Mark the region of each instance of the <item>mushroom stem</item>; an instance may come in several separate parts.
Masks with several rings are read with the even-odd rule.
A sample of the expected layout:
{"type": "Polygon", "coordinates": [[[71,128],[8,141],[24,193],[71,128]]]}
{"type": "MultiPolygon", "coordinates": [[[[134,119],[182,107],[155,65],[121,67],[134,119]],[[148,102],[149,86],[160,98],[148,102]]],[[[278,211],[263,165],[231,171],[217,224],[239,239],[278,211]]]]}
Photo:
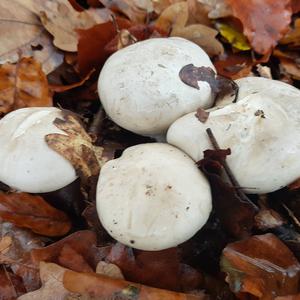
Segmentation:
{"type": "MultiPolygon", "coordinates": [[[[250,204],[254,209],[258,211],[259,209],[246,195],[242,190],[242,189],[232,172],[227,163],[225,158],[224,162],[222,164],[227,176],[230,181],[232,185],[236,190],[237,193],[241,199],[243,201],[250,204]]],[[[206,131],[207,134],[213,147],[215,150],[219,150],[221,149],[211,129],[212,128],[207,128],[206,131]]]]}

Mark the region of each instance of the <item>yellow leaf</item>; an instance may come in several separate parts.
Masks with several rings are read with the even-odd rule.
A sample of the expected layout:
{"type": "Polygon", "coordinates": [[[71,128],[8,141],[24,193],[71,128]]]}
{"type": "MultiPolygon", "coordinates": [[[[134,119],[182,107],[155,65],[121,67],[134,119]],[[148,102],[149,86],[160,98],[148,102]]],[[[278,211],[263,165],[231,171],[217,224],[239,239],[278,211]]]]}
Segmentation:
{"type": "Polygon", "coordinates": [[[247,39],[242,33],[238,31],[234,28],[227,24],[221,23],[217,23],[217,27],[221,35],[235,48],[242,51],[250,50],[252,48],[251,47],[247,39]]]}

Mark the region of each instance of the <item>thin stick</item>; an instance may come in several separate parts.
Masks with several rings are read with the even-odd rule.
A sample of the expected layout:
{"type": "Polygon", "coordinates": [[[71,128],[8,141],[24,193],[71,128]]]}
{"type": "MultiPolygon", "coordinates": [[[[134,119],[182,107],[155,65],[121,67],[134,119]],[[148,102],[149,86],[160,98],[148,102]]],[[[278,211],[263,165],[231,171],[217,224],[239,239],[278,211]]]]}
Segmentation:
{"type": "MultiPolygon", "coordinates": [[[[236,190],[237,193],[242,200],[248,203],[252,206],[257,210],[258,210],[258,208],[246,195],[242,190],[242,189],[239,184],[228,165],[226,161],[226,159],[223,164],[224,169],[231,183],[236,190]]],[[[211,129],[207,127],[206,131],[209,138],[215,150],[220,150],[219,144],[218,143],[211,129]]]]}

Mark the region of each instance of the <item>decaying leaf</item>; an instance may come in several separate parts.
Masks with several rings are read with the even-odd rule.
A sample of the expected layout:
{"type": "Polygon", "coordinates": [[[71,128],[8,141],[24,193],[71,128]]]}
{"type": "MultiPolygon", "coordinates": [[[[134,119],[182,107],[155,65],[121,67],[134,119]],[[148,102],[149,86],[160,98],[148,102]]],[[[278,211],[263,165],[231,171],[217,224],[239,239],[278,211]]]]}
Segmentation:
{"type": "Polygon", "coordinates": [[[132,21],[136,23],[144,23],[146,20],[147,15],[153,11],[152,1],[148,0],[99,0],[104,6],[105,7],[112,10],[113,11],[120,13],[126,16],[132,21]]]}
{"type": "Polygon", "coordinates": [[[228,24],[219,22],[216,25],[221,35],[235,48],[239,50],[245,51],[246,50],[250,50],[251,48],[248,41],[244,35],[239,31],[233,27],[228,24]]]}
{"type": "Polygon", "coordinates": [[[52,106],[52,99],[49,91],[47,79],[41,68],[41,64],[32,58],[24,57],[15,64],[7,63],[1,66],[0,67],[0,113],[7,113],[18,108],[29,107],[33,107],[52,106]]]}
{"type": "Polygon", "coordinates": [[[245,36],[247,37],[253,49],[260,54],[268,54],[276,46],[278,42],[284,35],[288,31],[288,27],[291,21],[291,11],[290,0],[238,0],[240,1],[232,0],[227,0],[227,2],[232,8],[233,15],[242,22],[245,36]]]}
{"type": "Polygon", "coordinates": [[[79,273],[68,270],[63,274],[63,283],[65,288],[71,292],[94,297],[100,297],[103,299],[120,299],[149,300],[147,299],[156,300],[160,300],[164,299],[173,300],[202,300],[206,299],[206,296],[202,294],[198,295],[184,294],[150,287],[141,285],[118,279],[113,279],[99,274],[91,273],[79,273]]]}
{"type": "Polygon", "coordinates": [[[226,156],[230,154],[230,149],[225,150],[208,150],[204,151],[204,158],[197,163],[208,179],[212,187],[213,203],[217,215],[221,221],[224,228],[230,235],[236,238],[242,238],[250,236],[254,223],[254,217],[256,213],[256,209],[242,198],[237,189],[224,180],[224,170],[223,166],[225,163],[226,156]]]}
{"type": "Polygon", "coordinates": [[[96,265],[108,254],[109,248],[96,248],[96,236],[94,232],[87,230],[78,231],[57,242],[50,245],[46,247],[38,249],[33,249],[31,252],[31,257],[32,261],[36,264],[42,261],[49,262],[57,263],[64,267],[74,269],[74,270],[83,272],[87,270],[88,267],[89,271],[96,269],[96,265]]]}
{"type": "MultiPolygon", "coordinates": [[[[78,47],[78,63],[80,72],[85,75],[93,69],[99,70],[109,55],[109,53],[105,50],[105,46],[117,35],[116,26],[111,20],[102,24],[99,24],[85,30],[77,30],[79,36],[78,47]]],[[[131,24],[128,20],[121,18],[116,18],[116,23],[120,29],[128,29],[131,24]]]]}
{"type": "Polygon", "coordinates": [[[42,283],[42,287],[35,291],[26,294],[18,298],[18,300],[38,300],[45,299],[65,300],[71,293],[65,289],[62,282],[64,273],[66,269],[60,266],[53,263],[49,263],[41,262],[39,267],[40,271],[40,278],[42,283]]]}
{"type": "Polygon", "coordinates": [[[56,47],[65,51],[76,52],[77,50],[78,37],[75,29],[86,29],[100,23],[106,22],[110,17],[109,11],[97,9],[91,9],[80,12],[76,11],[69,2],[68,0],[54,0],[50,1],[38,0],[27,0],[24,4],[30,10],[40,16],[42,23],[46,29],[54,38],[53,42],[56,47]]]}
{"type": "Polygon", "coordinates": [[[159,288],[178,291],[179,290],[192,290],[197,288],[201,284],[202,278],[201,274],[193,268],[180,262],[180,256],[177,248],[172,248],[160,251],[138,251],[118,243],[111,247],[111,249],[106,259],[107,261],[117,265],[121,270],[127,280],[159,288]]]}
{"type": "Polygon", "coordinates": [[[9,271],[7,270],[5,266],[0,266],[0,299],[3,300],[13,300],[17,298],[19,296],[26,292],[25,288],[24,287],[20,278],[9,271]]]}
{"type": "Polygon", "coordinates": [[[253,236],[245,240],[229,244],[223,251],[223,255],[221,261],[222,270],[227,273],[227,279],[232,290],[236,293],[248,293],[262,300],[270,300],[278,296],[290,295],[298,293],[298,288],[300,272],[300,267],[299,263],[290,250],[277,238],[272,234],[261,235],[253,236]]]}
{"type": "Polygon", "coordinates": [[[42,64],[43,71],[48,74],[63,62],[63,56],[52,44],[52,38],[43,27],[37,15],[27,9],[24,5],[27,1],[17,0],[0,0],[0,63],[10,62],[13,63],[19,61],[19,52],[24,56],[33,56],[35,60],[42,64]]]}
{"type": "Polygon", "coordinates": [[[197,89],[200,89],[197,81],[203,81],[207,82],[210,86],[213,93],[218,96],[222,96],[226,94],[233,95],[237,95],[238,90],[238,86],[233,80],[217,75],[213,69],[209,67],[196,67],[192,64],[190,64],[185,66],[180,70],[179,75],[180,79],[186,84],[197,89]]]}
{"type": "Polygon", "coordinates": [[[67,134],[48,134],[45,138],[47,145],[71,162],[81,180],[84,187],[86,187],[98,176],[101,167],[104,162],[102,155],[103,148],[94,146],[91,138],[86,132],[78,119],[73,115],[65,112],[64,119],[57,119],[53,122],[57,127],[67,134]]]}
{"type": "Polygon", "coordinates": [[[189,18],[189,10],[187,2],[179,2],[170,6],[165,9],[157,20],[155,24],[156,27],[165,32],[169,32],[171,36],[175,36],[184,38],[194,42],[204,49],[208,54],[212,56],[220,54],[224,51],[222,44],[215,38],[218,32],[214,29],[202,24],[194,24],[186,26],[187,22],[189,18]]]}
{"type": "Polygon", "coordinates": [[[11,222],[18,226],[28,228],[34,232],[48,236],[59,236],[64,235],[71,229],[71,223],[68,217],[62,212],[49,205],[42,197],[23,193],[14,193],[8,194],[0,193],[0,219],[11,222]]]}

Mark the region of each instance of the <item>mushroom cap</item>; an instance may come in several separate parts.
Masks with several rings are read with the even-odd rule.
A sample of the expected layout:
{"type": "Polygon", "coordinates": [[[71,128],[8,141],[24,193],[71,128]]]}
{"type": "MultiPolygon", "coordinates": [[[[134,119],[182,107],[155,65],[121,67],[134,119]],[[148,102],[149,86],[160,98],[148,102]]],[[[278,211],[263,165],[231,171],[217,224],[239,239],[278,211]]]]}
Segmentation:
{"type": "Polygon", "coordinates": [[[179,119],[171,125],[167,134],[167,141],[184,151],[197,161],[203,158],[203,151],[207,149],[213,149],[206,132],[207,127],[211,129],[220,147],[224,149],[231,148],[231,154],[227,158],[228,164],[240,185],[248,193],[268,193],[280,189],[300,177],[300,162],[299,158],[300,152],[300,91],[297,97],[282,97],[281,99],[261,93],[251,94],[234,104],[227,105],[223,108],[210,112],[208,119],[205,123],[201,123],[193,112],[179,119]]]}
{"type": "Polygon", "coordinates": [[[160,250],[176,246],[192,237],[206,222],[209,216],[212,206],[210,187],[206,179],[191,158],[181,151],[171,145],[159,143],[142,144],[126,149],[120,158],[109,161],[102,167],[97,187],[97,210],[101,222],[110,235],[122,243],[135,248],[145,250],[160,250]]]}
{"type": "MultiPolygon", "coordinates": [[[[299,97],[299,90],[293,86],[278,80],[274,80],[262,77],[246,77],[235,80],[239,88],[238,95],[236,101],[239,101],[248,96],[252,94],[258,94],[262,95],[275,97],[279,99],[289,97],[299,97]]],[[[232,103],[233,99],[230,95],[226,94],[223,98],[218,99],[213,109],[220,108],[232,103]]]]}
{"type": "Polygon", "coordinates": [[[180,38],[154,38],[133,44],[114,53],[106,62],[100,74],[98,85],[98,90],[103,107],[110,118],[116,123],[122,127],[138,134],[152,136],[165,134],[171,123],[185,114],[193,111],[200,107],[207,108],[212,105],[214,99],[209,84],[203,81],[199,82],[199,90],[189,86],[182,82],[179,76],[180,69],[189,63],[199,67],[203,66],[215,69],[208,56],[199,46],[187,40],[180,38]]]}
{"type": "Polygon", "coordinates": [[[68,161],[49,147],[44,139],[47,134],[55,133],[66,134],[55,126],[52,122],[57,118],[63,118],[62,110],[52,107],[26,108],[16,110],[8,114],[0,120],[0,181],[13,188],[21,191],[33,193],[40,193],[53,191],[61,188],[73,182],[77,177],[74,169],[68,161]]]}

